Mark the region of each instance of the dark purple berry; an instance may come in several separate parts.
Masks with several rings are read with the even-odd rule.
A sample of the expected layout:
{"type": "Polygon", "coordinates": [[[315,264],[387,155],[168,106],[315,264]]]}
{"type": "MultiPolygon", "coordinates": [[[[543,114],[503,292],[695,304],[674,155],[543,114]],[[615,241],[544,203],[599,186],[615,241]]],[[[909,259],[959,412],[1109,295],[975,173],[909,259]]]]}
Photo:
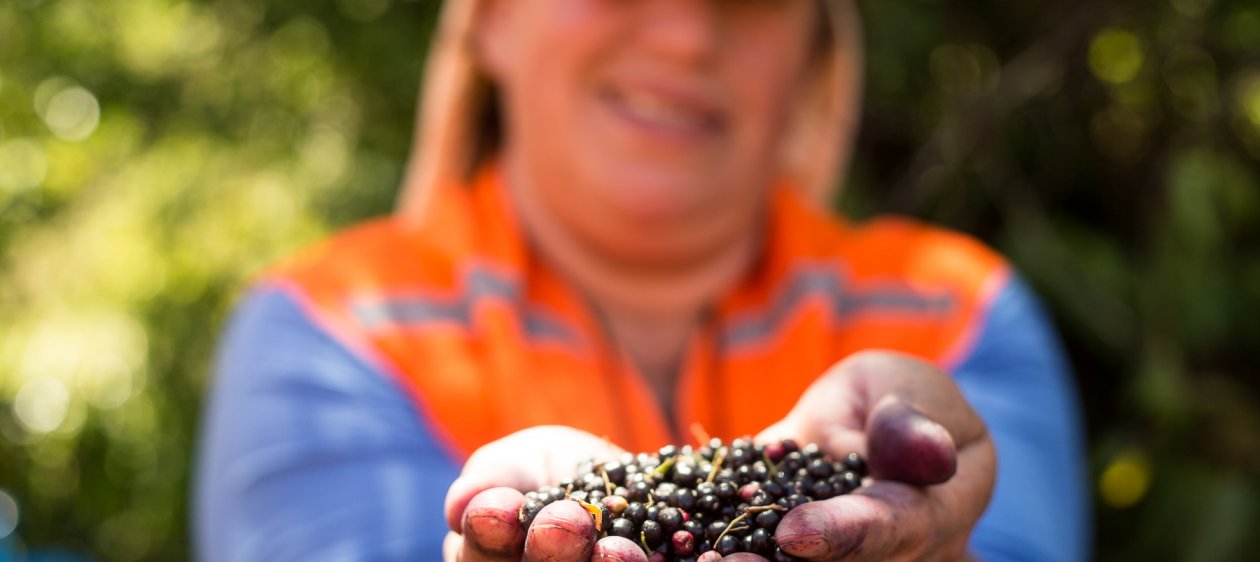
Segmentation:
{"type": "Polygon", "coordinates": [[[816,458],[808,462],[807,468],[809,475],[816,479],[823,479],[831,475],[833,471],[831,463],[821,458],[816,458]]]}
{"type": "Polygon", "coordinates": [[[750,483],[740,487],[738,493],[739,499],[746,502],[751,500],[751,499],[759,490],[761,486],[757,483],[750,483]]]}
{"type": "Polygon", "coordinates": [[[628,519],[624,518],[618,518],[613,520],[612,526],[610,532],[611,535],[627,538],[633,540],[637,540],[636,533],[636,525],[628,519]]]}
{"type": "Polygon", "coordinates": [[[714,549],[723,556],[727,556],[736,553],[740,551],[740,540],[731,534],[727,534],[717,541],[714,549]]]}
{"type": "Polygon", "coordinates": [[[793,473],[802,467],[804,462],[804,458],[799,451],[792,451],[785,455],[782,461],[779,465],[779,468],[789,473],[789,474],[793,473]]]}
{"type": "Polygon", "coordinates": [[[692,511],[695,509],[697,502],[697,496],[694,490],[684,488],[679,490],[675,495],[673,505],[685,511],[692,511]]]}
{"type": "Polygon", "coordinates": [[[851,452],[843,458],[843,463],[847,469],[862,475],[866,474],[867,466],[863,458],[855,452],[851,452]]]}
{"type": "Polygon", "coordinates": [[[643,481],[639,481],[630,485],[628,489],[628,499],[638,502],[645,502],[648,498],[648,494],[651,489],[650,485],[643,481]]]}
{"type": "Polygon", "coordinates": [[[754,480],[765,480],[769,475],[769,470],[762,461],[758,461],[751,465],[750,471],[754,480]]]}
{"type": "Polygon", "coordinates": [[[623,515],[637,526],[640,525],[647,520],[647,508],[645,508],[643,504],[637,502],[633,502],[628,505],[623,514],[623,515]]]}
{"type": "Polygon", "coordinates": [[[765,555],[771,554],[776,546],[773,537],[770,532],[763,528],[759,528],[750,533],[750,551],[758,554],[765,555]]]}
{"type": "Polygon", "coordinates": [[[682,464],[674,467],[673,482],[680,486],[685,486],[692,487],[702,479],[697,473],[695,466],[690,464],[682,464]]]}
{"type": "Polygon", "coordinates": [[[818,480],[812,486],[810,496],[816,500],[823,500],[832,497],[833,493],[833,489],[830,483],[825,480],[818,480]]]}
{"type": "Polygon", "coordinates": [[[603,465],[603,469],[607,475],[609,481],[616,485],[623,484],[626,476],[626,467],[621,462],[613,461],[603,465]]]}
{"type": "Polygon", "coordinates": [[[765,447],[765,454],[770,461],[777,463],[780,461],[787,452],[782,443],[771,443],[765,447]]]}
{"type": "Polygon", "coordinates": [[[778,482],[774,480],[768,480],[760,484],[761,490],[764,491],[776,499],[783,496],[786,492],[785,488],[778,482]]]}
{"type": "Polygon", "coordinates": [[[687,556],[693,553],[695,544],[695,537],[690,533],[684,530],[679,530],[672,534],[672,545],[675,554],[681,556],[687,556]]]}
{"type": "Polygon", "coordinates": [[[671,533],[680,528],[683,522],[681,512],[676,508],[668,507],[660,510],[655,521],[661,525],[665,532],[671,533]]]}
{"type": "Polygon", "coordinates": [[[719,511],[721,508],[721,500],[716,496],[712,494],[708,494],[701,497],[697,502],[696,507],[700,512],[707,513],[711,513],[719,511]]]}
{"type": "Polygon", "coordinates": [[[536,499],[528,500],[523,503],[518,516],[519,523],[523,529],[527,529],[546,504],[536,499]]]}
{"type": "Polygon", "coordinates": [[[655,548],[664,542],[665,534],[661,526],[657,522],[648,520],[644,522],[641,527],[642,539],[650,548],[655,548]]]}
{"type": "Polygon", "coordinates": [[[798,494],[794,494],[787,497],[788,507],[789,509],[793,509],[810,501],[810,499],[806,496],[798,494]]]}
{"type": "Polygon", "coordinates": [[[696,519],[691,519],[683,522],[682,529],[694,535],[699,539],[703,538],[705,525],[704,523],[696,519]]]}
{"type": "Polygon", "coordinates": [[[851,491],[861,486],[861,477],[859,474],[850,471],[843,474],[844,483],[848,491],[851,491]]]}
{"type": "Polygon", "coordinates": [[[767,529],[772,530],[776,529],[780,519],[778,512],[772,510],[768,510],[757,514],[754,520],[757,526],[763,529],[767,529]]]}
{"type": "Polygon", "coordinates": [[[720,520],[710,523],[705,529],[705,538],[711,541],[716,541],[717,539],[725,530],[729,522],[720,520]]]}
{"type": "MultiPolygon", "coordinates": [[[[751,505],[756,507],[769,505],[775,501],[775,498],[770,494],[763,490],[758,490],[752,497],[749,502],[751,505]]],[[[829,485],[827,489],[830,489],[829,485]]]]}

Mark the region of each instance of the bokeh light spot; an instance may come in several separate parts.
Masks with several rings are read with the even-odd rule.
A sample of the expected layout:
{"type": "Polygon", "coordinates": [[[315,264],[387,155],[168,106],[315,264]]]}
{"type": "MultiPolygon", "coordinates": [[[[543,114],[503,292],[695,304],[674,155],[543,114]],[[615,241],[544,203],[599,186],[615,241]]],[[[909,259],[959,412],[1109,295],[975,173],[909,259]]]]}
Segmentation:
{"type": "Polygon", "coordinates": [[[1089,47],[1088,58],[1090,69],[1099,80],[1114,84],[1121,84],[1133,80],[1139,73],[1144,63],[1144,55],[1140,39],[1130,31],[1120,28],[1106,28],[1093,38],[1089,47]]]}
{"type": "Polygon", "coordinates": [[[330,179],[335,178],[344,172],[349,163],[350,151],[348,143],[344,135],[330,127],[320,127],[309,135],[301,151],[301,163],[321,178],[330,179]]]}
{"type": "Polygon", "coordinates": [[[190,6],[186,3],[163,2],[156,0],[134,0],[119,4],[119,9],[115,11],[116,23],[112,27],[114,32],[113,44],[120,62],[133,73],[143,77],[156,77],[183,67],[175,63],[187,33],[186,16],[190,6]]]}
{"type": "Polygon", "coordinates": [[[14,411],[19,422],[32,433],[43,434],[56,430],[64,421],[69,409],[70,394],[65,384],[59,380],[47,377],[39,377],[27,381],[20,389],[14,399],[14,411]]]}
{"type": "Polygon", "coordinates": [[[19,522],[20,515],[18,503],[6,490],[0,489],[0,540],[7,538],[16,528],[19,522]]]}
{"type": "Polygon", "coordinates": [[[50,130],[60,139],[70,141],[79,141],[88,138],[96,129],[100,121],[100,107],[96,97],[89,91],[77,85],[62,90],[51,97],[42,116],[50,130]]]}
{"type": "Polygon", "coordinates": [[[1239,108],[1242,113],[1251,123],[1255,127],[1260,131],[1260,75],[1253,75],[1241,81],[1238,90],[1238,102],[1239,108]]]}
{"type": "Polygon", "coordinates": [[[959,95],[969,95],[976,92],[983,77],[983,72],[980,61],[970,50],[963,46],[946,44],[936,48],[932,52],[929,59],[931,71],[934,79],[942,88],[948,92],[959,95]]]}
{"type": "Polygon", "coordinates": [[[49,103],[54,96],[66,89],[77,85],[77,82],[65,76],[52,76],[40,82],[36,87],[33,96],[33,105],[36,112],[41,118],[45,117],[49,103]]]}
{"type": "Polygon", "coordinates": [[[1119,454],[1103,471],[1098,483],[1099,491],[1104,503],[1113,508],[1122,509],[1134,505],[1146,495],[1151,482],[1152,471],[1150,463],[1146,455],[1138,451],[1130,450],[1119,454]]]}
{"type": "Polygon", "coordinates": [[[43,148],[32,140],[23,138],[19,138],[0,144],[0,197],[6,193],[13,194],[37,187],[45,180],[48,170],[47,155],[43,148]]]}
{"type": "Polygon", "coordinates": [[[1198,17],[1203,15],[1211,5],[1213,0],[1169,0],[1175,10],[1188,17],[1198,17]]]}

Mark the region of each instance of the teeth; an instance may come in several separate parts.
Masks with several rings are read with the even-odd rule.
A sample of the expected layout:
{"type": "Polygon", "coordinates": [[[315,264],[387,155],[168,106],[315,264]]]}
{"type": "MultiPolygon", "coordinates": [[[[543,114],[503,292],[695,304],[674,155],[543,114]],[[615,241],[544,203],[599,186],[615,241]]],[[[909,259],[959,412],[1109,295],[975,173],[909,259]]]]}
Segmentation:
{"type": "Polygon", "coordinates": [[[623,93],[620,97],[622,104],[626,111],[636,118],[668,127],[697,129],[705,127],[707,120],[703,113],[652,94],[638,93],[623,93]]]}

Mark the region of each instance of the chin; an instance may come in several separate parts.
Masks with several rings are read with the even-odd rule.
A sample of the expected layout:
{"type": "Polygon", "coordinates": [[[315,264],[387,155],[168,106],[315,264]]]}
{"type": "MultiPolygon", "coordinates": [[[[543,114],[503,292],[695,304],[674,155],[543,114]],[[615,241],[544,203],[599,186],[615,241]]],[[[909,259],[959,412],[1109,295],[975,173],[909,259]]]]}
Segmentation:
{"type": "Polygon", "coordinates": [[[674,175],[640,173],[625,174],[604,183],[603,196],[611,212],[621,215],[630,223],[640,225],[646,228],[669,228],[672,224],[694,220],[712,204],[705,204],[712,197],[705,197],[706,192],[711,191],[691,178],[674,175]]]}
{"type": "Polygon", "coordinates": [[[716,234],[724,230],[721,225],[729,222],[733,209],[720,207],[721,201],[705,202],[694,196],[688,197],[680,188],[660,186],[645,187],[640,185],[619,192],[609,198],[609,205],[601,212],[593,212],[587,218],[588,233],[593,234],[592,239],[606,252],[622,261],[648,267],[677,266],[693,262],[724,243],[722,237],[716,234]]]}

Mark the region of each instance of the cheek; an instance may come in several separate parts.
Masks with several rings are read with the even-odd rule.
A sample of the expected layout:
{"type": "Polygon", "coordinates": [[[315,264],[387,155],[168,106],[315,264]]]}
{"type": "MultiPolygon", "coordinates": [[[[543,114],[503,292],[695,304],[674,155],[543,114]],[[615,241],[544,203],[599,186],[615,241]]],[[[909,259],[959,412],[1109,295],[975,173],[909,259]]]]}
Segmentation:
{"type": "Polygon", "coordinates": [[[618,15],[615,0],[507,0],[531,3],[526,19],[515,23],[520,30],[506,75],[502,77],[501,86],[506,97],[509,142],[514,150],[526,153],[533,165],[557,166],[571,156],[571,148],[584,144],[582,137],[593,77],[610,47],[616,44],[618,15]]]}
{"type": "Polygon", "coordinates": [[[514,48],[508,68],[507,85],[514,96],[540,102],[554,101],[554,105],[563,105],[565,99],[554,99],[557,94],[562,95],[576,89],[585,68],[590,68],[615,33],[615,7],[610,0],[509,0],[529,3],[529,8],[521,10],[521,21],[514,22],[517,32],[514,48]]]}
{"type": "Polygon", "coordinates": [[[738,40],[733,40],[723,54],[723,71],[744,117],[741,138],[749,150],[767,150],[780,139],[795,100],[803,84],[808,58],[806,41],[802,41],[803,33],[810,28],[805,17],[798,21],[784,21],[774,25],[745,26],[756,28],[732,35],[738,40]]]}

